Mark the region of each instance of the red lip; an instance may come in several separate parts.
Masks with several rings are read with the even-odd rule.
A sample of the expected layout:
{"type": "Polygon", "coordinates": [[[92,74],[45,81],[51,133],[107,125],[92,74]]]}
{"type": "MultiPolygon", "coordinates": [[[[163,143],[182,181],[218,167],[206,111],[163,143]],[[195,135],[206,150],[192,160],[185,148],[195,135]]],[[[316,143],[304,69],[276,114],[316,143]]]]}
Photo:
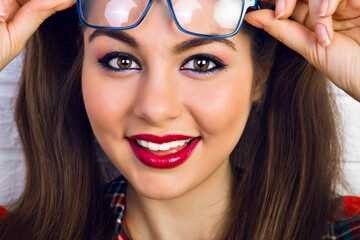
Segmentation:
{"type": "Polygon", "coordinates": [[[163,169],[169,169],[174,168],[184,163],[190,156],[201,139],[200,137],[195,138],[190,136],[180,135],[168,135],[160,137],[158,136],[147,134],[142,134],[133,136],[127,139],[136,157],[145,165],[152,168],[163,169]],[[181,150],[171,154],[163,156],[159,156],[154,154],[147,151],[142,147],[137,144],[136,140],[143,140],[152,142],[160,144],[173,141],[180,140],[185,140],[193,138],[193,140],[185,148],[181,150]]]}

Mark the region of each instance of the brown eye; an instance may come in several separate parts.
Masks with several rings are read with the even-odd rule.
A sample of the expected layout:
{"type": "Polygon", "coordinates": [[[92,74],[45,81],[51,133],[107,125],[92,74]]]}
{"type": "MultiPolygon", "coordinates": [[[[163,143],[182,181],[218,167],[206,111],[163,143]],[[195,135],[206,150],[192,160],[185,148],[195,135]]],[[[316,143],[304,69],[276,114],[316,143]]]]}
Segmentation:
{"type": "Polygon", "coordinates": [[[120,56],[118,57],[112,58],[108,63],[112,68],[120,70],[125,70],[140,69],[140,67],[138,63],[134,60],[127,56],[120,56]]]}
{"type": "Polygon", "coordinates": [[[133,61],[127,57],[123,56],[125,57],[119,57],[117,62],[117,66],[118,65],[120,69],[124,70],[129,69],[132,65],[132,63],[133,61]]]}
{"type": "Polygon", "coordinates": [[[194,71],[200,73],[206,73],[215,70],[224,66],[216,57],[209,55],[204,56],[200,55],[196,55],[187,59],[180,69],[185,70],[189,70],[194,71]]]}
{"type": "Polygon", "coordinates": [[[201,71],[208,70],[210,63],[211,62],[207,59],[199,58],[195,58],[193,61],[194,69],[198,71],[201,71]]]}

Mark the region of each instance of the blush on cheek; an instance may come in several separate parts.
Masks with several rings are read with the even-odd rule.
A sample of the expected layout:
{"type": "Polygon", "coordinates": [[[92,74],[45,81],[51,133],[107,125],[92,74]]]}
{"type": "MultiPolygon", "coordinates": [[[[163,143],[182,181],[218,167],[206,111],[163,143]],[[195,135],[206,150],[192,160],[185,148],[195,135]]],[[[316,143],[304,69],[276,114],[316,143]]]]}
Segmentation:
{"type": "Polygon", "coordinates": [[[96,72],[89,62],[85,60],[83,64],[82,81],[82,91],[85,108],[87,113],[88,117],[93,129],[97,128],[101,129],[102,127],[107,125],[107,121],[111,120],[110,119],[107,107],[107,101],[104,97],[105,95],[103,89],[98,83],[97,79],[99,79],[96,72]]]}
{"type": "Polygon", "coordinates": [[[89,59],[85,59],[83,64],[82,81],[82,89],[84,102],[88,117],[94,132],[97,136],[97,138],[101,138],[104,136],[108,136],[112,139],[118,139],[122,137],[124,128],[123,123],[124,119],[132,105],[133,100],[136,95],[137,81],[122,81],[116,78],[105,76],[99,69],[99,67],[94,65],[89,59]]]}
{"type": "Polygon", "coordinates": [[[205,132],[213,133],[225,130],[231,128],[230,126],[234,126],[236,128],[240,128],[246,123],[250,110],[251,106],[250,93],[250,88],[247,90],[237,92],[233,90],[227,89],[218,89],[212,94],[208,93],[192,103],[192,112],[201,123],[200,126],[203,126],[205,132]]]}

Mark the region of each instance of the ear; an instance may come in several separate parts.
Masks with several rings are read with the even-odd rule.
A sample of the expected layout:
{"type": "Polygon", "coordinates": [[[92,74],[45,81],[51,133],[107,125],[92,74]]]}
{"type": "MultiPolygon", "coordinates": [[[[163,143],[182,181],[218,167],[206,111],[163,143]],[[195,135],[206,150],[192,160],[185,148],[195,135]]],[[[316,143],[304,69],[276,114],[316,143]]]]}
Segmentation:
{"type": "Polygon", "coordinates": [[[254,77],[252,95],[252,102],[255,102],[261,99],[263,96],[265,90],[266,84],[266,82],[269,76],[271,66],[269,65],[265,65],[267,66],[264,66],[259,69],[254,69],[254,77]]]}

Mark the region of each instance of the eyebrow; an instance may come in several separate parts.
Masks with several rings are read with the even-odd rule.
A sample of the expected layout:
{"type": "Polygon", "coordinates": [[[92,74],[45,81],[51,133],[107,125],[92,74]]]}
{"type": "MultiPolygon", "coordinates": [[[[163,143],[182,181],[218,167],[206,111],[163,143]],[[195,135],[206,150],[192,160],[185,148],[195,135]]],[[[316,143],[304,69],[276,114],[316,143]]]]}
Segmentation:
{"type": "MultiPolygon", "coordinates": [[[[178,44],[173,48],[173,53],[178,54],[184,52],[196,47],[213,43],[214,42],[219,42],[225,44],[231,48],[236,51],[235,44],[231,41],[227,39],[223,38],[198,37],[197,37],[190,39],[178,44]]],[[[110,37],[123,42],[129,45],[134,48],[138,48],[138,44],[135,39],[126,33],[122,31],[118,31],[101,29],[97,29],[89,36],[88,41],[91,42],[95,37],[103,35],[110,37]]]]}
{"type": "Polygon", "coordinates": [[[201,37],[195,37],[197,38],[190,39],[183,42],[179,44],[174,47],[174,52],[177,54],[184,52],[196,47],[209,44],[214,42],[218,42],[223,43],[230,47],[231,48],[236,51],[235,44],[231,41],[227,39],[223,38],[219,38],[201,37]]]}
{"type": "Polygon", "coordinates": [[[98,36],[104,35],[121,41],[126,43],[132,47],[134,48],[138,48],[138,45],[135,39],[129,35],[127,33],[118,31],[101,29],[97,29],[89,36],[88,40],[89,42],[93,41],[94,38],[98,36]]]}

